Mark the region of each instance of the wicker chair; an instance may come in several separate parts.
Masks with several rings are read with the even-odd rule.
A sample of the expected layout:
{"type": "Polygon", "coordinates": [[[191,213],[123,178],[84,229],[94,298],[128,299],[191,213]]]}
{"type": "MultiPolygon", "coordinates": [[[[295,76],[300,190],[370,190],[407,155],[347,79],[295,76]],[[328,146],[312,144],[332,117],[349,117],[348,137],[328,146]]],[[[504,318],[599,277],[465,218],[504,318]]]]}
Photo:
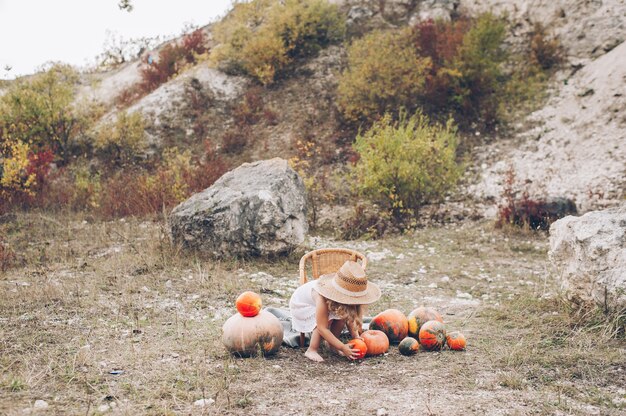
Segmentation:
{"type": "MultiPolygon", "coordinates": [[[[300,285],[304,284],[308,282],[308,266],[310,266],[310,273],[312,278],[316,279],[323,275],[336,272],[346,261],[350,260],[361,263],[362,268],[365,270],[367,265],[367,258],[362,254],[354,250],[342,248],[327,248],[315,250],[305,254],[301,259],[299,265],[299,279],[300,285]]],[[[300,347],[304,347],[305,341],[305,336],[302,332],[300,335],[300,347]]]]}

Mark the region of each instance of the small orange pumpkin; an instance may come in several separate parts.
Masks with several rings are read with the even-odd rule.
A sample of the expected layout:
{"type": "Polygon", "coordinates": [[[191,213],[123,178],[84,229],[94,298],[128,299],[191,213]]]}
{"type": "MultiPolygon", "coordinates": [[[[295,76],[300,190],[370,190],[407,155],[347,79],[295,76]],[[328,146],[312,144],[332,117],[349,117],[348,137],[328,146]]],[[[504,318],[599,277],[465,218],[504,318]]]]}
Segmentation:
{"type": "Polygon", "coordinates": [[[446,333],[444,324],[436,320],[428,321],[422,325],[419,334],[419,341],[422,346],[427,350],[439,350],[445,345],[446,341],[446,333]]]}
{"type": "Polygon", "coordinates": [[[269,312],[264,310],[254,317],[245,317],[237,313],[232,316],[224,323],[222,340],[228,351],[237,356],[246,357],[260,353],[265,356],[275,354],[279,349],[283,339],[283,328],[281,323],[278,318],[269,312]]]}
{"type": "Polygon", "coordinates": [[[236,307],[238,311],[242,316],[247,317],[253,317],[257,315],[260,311],[262,307],[262,301],[260,296],[254,292],[246,291],[239,295],[236,301],[236,307]]]}
{"type": "Polygon", "coordinates": [[[422,307],[417,308],[411,312],[408,316],[408,335],[415,338],[419,338],[419,332],[422,325],[426,322],[431,320],[435,320],[444,323],[442,316],[434,309],[429,307],[422,307]]]}
{"type": "Polygon", "coordinates": [[[400,343],[398,347],[401,354],[407,356],[413,355],[417,353],[420,348],[420,344],[415,338],[411,337],[405,337],[400,343]]]}
{"type": "Polygon", "coordinates": [[[461,332],[455,331],[447,334],[447,343],[450,349],[457,351],[463,351],[466,347],[466,338],[461,332]]]}
{"type": "Polygon", "coordinates": [[[385,333],[389,339],[390,342],[397,343],[406,337],[408,333],[408,321],[406,316],[400,311],[396,309],[389,309],[380,313],[373,318],[369,325],[369,329],[375,330],[379,330],[385,333]]]}
{"type": "Polygon", "coordinates": [[[386,353],[389,349],[389,340],[386,334],[379,330],[368,330],[360,334],[363,340],[367,347],[367,351],[366,356],[371,356],[380,355],[386,353]]]}
{"type": "Polygon", "coordinates": [[[365,342],[363,340],[355,338],[355,339],[350,340],[347,344],[351,349],[355,349],[359,350],[359,352],[357,356],[357,359],[361,359],[365,357],[367,352],[367,346],[365,342]]]}

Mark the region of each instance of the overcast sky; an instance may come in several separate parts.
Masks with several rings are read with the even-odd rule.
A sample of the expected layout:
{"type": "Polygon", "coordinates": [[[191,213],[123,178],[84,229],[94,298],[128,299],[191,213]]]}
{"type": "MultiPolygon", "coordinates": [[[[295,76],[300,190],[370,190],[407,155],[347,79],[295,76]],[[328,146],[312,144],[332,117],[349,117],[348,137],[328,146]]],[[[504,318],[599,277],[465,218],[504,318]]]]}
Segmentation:
{"type": "Polygon", "coordinates": [[[0,78],[12,78],[16,76],[32,73],[41,65],[50,61],[61,61],[80,66],[93,61],[95,57],[102,52],[107,30],[113,31],[125,39],[179,34],[186,24],[201,26],[224,14],[231,4],[231,0],[132,0],[134,8],[132,12],[123,11],[118,8],[118,0],[0,0],[0,78]],[[8,72],[4,69],[7,65],[13,68],[8,72]]]}

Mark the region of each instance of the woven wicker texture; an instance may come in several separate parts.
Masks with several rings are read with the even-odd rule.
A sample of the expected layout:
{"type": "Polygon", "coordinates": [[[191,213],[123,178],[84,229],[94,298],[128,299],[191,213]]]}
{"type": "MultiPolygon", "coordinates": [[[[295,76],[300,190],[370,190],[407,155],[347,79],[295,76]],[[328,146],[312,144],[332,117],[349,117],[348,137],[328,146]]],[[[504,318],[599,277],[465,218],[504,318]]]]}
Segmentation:
{"type": "Polygon", "coordinates": [[[337,272],[344,263],[349,260],[359,262],[365,271],[367,264],[367,258],[362,254],[354,250],[342,248],[326,248],[312,251],[306,254],[301,258],[299,266],[300,278],[300,285],[304,284],[309,280],[309,276],[313,279],[317,279],[322,275],[337,272]]]}

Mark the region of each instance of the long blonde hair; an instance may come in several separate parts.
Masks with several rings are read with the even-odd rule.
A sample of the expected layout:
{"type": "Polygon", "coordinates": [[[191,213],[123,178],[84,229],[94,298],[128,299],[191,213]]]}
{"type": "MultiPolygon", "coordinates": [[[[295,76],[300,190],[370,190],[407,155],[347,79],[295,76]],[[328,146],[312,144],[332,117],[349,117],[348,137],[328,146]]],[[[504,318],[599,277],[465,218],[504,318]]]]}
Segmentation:
{"type": "Polygon", "coordinates": [[[325,298],[329,312],[332,312],[342,319],[346,321],[346,325],[350,328],[351,326],[355,332],[360,334],[362,331],[362,318],[365,307],[364,305],[350,305],[344,304],[325,298]]]}

